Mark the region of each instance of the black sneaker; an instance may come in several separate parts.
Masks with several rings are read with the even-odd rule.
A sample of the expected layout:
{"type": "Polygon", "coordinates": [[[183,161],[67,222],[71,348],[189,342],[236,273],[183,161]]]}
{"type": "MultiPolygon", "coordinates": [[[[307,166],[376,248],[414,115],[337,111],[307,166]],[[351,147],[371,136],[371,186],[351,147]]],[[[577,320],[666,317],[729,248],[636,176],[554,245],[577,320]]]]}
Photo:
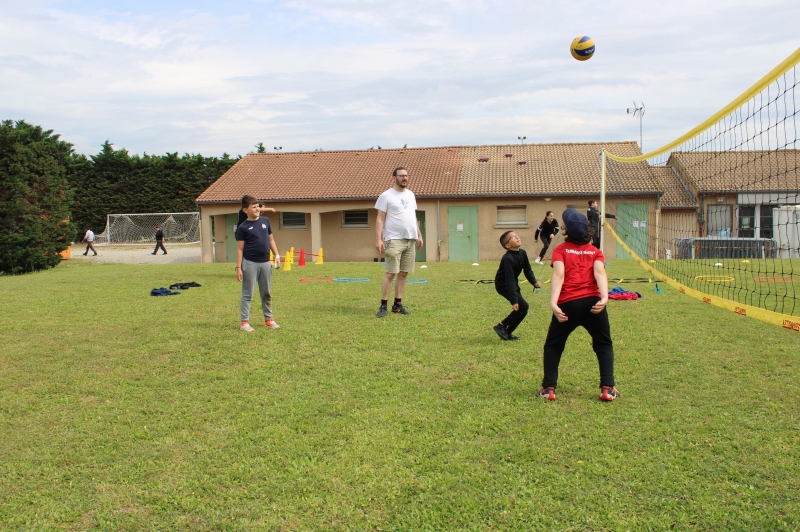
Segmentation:
{"type": "Polygon", "coordinates": [[[619,397],[619,393],[614,386],[601,386],[601,392],[600,401],[612,401],[619,397]]]}
{"type": "Polygon", "coordinates": [[[409,315],[411,314],[407,309],[406,310],[402,304],[394,304],[391,309],[393,313],[398,313],[404,315],[409,315]]]}
{"type": "Polygon", "coordinates": [[[387,306],[385,305],[381,305],[377,314],[376,313],[376,317],[381,318],[386,317],[387,315],[387,306]]]}
{"type": "Polygon", "coordinates": [[[556,399],[555,391],[555,387],[550,386],[548,387],[544,387],[540,388],[538,394],[540,398],[546,399],[551,401],[555,401],[556,399]]]}
{"type": "Polygon", "coordinates": [[[508,335],[508,339],[514,341],[520,340],[520,337],[517,336],[509,333],[508,335]]]}
{"type": "Polygon", "coordinates": [[[502,340],[509,340],[509,336],[507,332],[505,327],[501,324],[498,324],[493,327],[494,330],[497,334],[502,340]]]}

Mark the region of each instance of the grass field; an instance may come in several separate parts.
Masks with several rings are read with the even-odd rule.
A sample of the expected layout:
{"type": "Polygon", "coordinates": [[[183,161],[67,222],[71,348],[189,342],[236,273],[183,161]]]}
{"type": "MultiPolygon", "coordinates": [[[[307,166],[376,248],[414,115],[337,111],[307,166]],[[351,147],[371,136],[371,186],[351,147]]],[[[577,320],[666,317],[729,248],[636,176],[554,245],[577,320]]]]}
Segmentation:
{"type": "MultiPolygon", "coordinates": [[[[800,334],[702,304],[663,285],[659,296],[650,284],[627,284],[645,299],[609,303],[620,399],[610,404],[599,402],[597,364],[584,331],[573,334],[562,363],[557,402],[542,401],[535,395],[541,380],[541,349],[550,315],[547,296],[523,284],[532,310],[518,331],[520,342],[501,342],[490,328],[509,311],[491,285],[457,284],[454,279],[492,279],[497,264],[432,264],[412,275],[430,282],[408,286],[404,301],[413,315],[376,319],[382,268],[374,263],[313,265],[273,274],[277,332],[254,320],[256,334],[238,331],[239,289],[231,264],[141,265],[66,263],[52,271],[17,277],[0,277],[0,492],[0,529],[5,530],[617,530],[800,530],[800,334]],[[150,289],[182,281],[203,284],[174,297],[149,297],[150,289]],[[299,283],[300,276],[371,277],[370,283],[299,283]]],[[[611,263],[610,277],[643,277],[633,261],[611,263]]]]}

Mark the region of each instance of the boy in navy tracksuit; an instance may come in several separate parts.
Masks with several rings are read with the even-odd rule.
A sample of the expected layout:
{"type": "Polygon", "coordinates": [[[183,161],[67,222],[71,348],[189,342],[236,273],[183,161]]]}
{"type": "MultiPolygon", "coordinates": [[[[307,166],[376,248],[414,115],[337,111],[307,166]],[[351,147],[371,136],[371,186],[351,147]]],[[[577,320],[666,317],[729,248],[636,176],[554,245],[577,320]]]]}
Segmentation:
{"type": "Polygon", "coordinates": [[[249,332],[255,332],[250,323],[250,312],[251,302],[256,283],[257,282],[266,326],[275,329],[279,328],[273,317],[271,301],[271,276],[270,249],[274,254],[276,268],[280,263],[277,246],[274,240],[269,219],[260,216],[258,200],[252,196],[246,195],[242,198],[242,207],[248,218],[238,225],[236,232],[237,248],[236,268],[237,280],[242,283],[242,292],[240,309],[241,317],[240,331],[249,332]]]}
{"type": "Polygon", "coordinates": [[[526,253],[521,247],[521,239],[514,231],[507,231],[500,238],[500,243],[507,251],[501,260],[495,279],[495,287],[498,293],[511,303],[512,311],[504,320],[494,326],[494,330],[502,340],[516,340],[520,338],[512,334],[528,313],[529,306],[522,296],[518,281],[519,274],[523,271],[527,280],[537,289],[542,286],[536,279],[533,273],[526,253]]]}

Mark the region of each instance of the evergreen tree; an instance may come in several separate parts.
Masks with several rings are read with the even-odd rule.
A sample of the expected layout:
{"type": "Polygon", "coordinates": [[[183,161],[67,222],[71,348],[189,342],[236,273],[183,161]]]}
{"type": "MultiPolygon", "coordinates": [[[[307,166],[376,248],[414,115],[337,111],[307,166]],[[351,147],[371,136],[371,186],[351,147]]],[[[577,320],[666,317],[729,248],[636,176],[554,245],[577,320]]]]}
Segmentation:
{"type": "Polygon", "coordinates": [[[7,274],[26,273],[53,267],[61,261],[60,252],[66,249],[74,235],[74,230],[69,221],[71,196],[66,177],[72,154],[72,145],[59,139],[52,131],[20,121],[0,121],[0,272],[7,274]]]}

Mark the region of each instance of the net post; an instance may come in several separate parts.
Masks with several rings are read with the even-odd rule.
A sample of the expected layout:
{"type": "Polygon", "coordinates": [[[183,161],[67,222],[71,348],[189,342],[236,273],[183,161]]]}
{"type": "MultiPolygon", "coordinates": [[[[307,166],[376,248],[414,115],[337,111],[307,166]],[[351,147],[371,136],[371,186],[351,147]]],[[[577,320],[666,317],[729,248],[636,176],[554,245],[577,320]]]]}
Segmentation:
{"type": "Polygon", "coordinates": [[[606,153],[605,148],[601,148],[601,183],[600,206],[598,229],[600,232],[600,249],[602,250],[604,246],[604,231],[602,230],[605,223],[606,201],[606,153]]]}

